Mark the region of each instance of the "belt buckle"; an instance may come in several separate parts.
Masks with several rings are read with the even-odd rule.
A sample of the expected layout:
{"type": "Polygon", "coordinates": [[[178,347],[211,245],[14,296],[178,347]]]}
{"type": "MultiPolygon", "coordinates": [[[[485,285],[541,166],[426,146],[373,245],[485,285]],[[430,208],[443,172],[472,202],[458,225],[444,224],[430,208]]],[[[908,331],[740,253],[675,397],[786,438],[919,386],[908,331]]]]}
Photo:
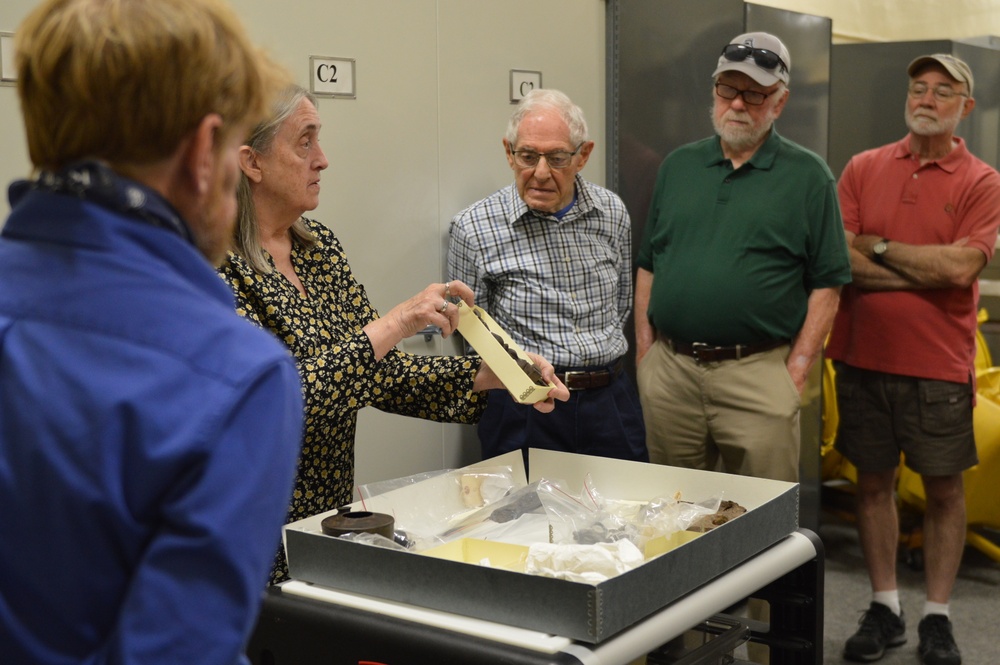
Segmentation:
{"type": "Polygon", "coordinates": [[[710,360],[709,355],[716,347],[713,346],[706,343],[695,342],[691,344],[691,349],[692,355],[697,363],[700,364],[705,361],[710,360]]]}
{"type": "Polygon", "coordinates": [[[563,375],[564,384],[568,390],[572,391],[575,390],[580,390],[585,389],[582,387],[574,388],[570,386],[572,376],[579,375],[584,376],[590,373],[586,371],[566,371],[563,375]]]}

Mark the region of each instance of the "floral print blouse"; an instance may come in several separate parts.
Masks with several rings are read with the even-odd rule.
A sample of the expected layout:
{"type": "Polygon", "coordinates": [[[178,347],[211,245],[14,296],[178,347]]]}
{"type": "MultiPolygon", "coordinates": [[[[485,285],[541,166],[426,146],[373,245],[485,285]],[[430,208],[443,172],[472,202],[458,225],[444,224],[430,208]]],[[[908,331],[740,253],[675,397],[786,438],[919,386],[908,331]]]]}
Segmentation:
{"type": "MultiPolygon", "coordinates": [[[[354,443],[358,410],[369,405],[387,412],[444,422],[477,423],[485,405],[486,394],[471,391],[479,357],[410,355],[393,348],[381,361],[376,360],[370,341],[361,328],[379,316],[371,305],[363,286],[355,280],[340,243],[331,230],[314,220],[304,220],[319,242],[308,250],[293,242],[291,262],[308,295],[304,296],[276,269],[266,275],[258,273],[241,257],[231,252],[219,272],[235,293],[238,313],[277,336],[295,356],[302,379],[305,404],[305,428],[296,481],[287,521],[296,521],[352,502],[354,470],[354,443]]],[[[272,584],[287,578],[287,568],[281,551],[270,576],[272,584]]]]}

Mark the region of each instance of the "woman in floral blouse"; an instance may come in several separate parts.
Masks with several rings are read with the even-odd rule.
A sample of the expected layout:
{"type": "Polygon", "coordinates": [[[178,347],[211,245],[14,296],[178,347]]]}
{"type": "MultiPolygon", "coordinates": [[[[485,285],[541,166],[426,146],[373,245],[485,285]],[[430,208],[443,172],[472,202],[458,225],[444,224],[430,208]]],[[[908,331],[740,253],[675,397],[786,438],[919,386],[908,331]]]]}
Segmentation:
{"type": "MultiPolygon", "coordinates": [[[[273,117],[256,128],[240,151],[241,176],[236,247],[219,270],[235,293],[239,314],[273,333],[287,345],[299,364],[306,404],[305,428],[297,478],[288,518],[293,521],[351,503],[353,489],[354,442],[358,409],[371,405],[388,412],[445,422],[475,423],[485,404],[485,389],[503,387],[493,372],[475,356],[416,356],[396,350],[395,345],[429,325],[439,326],[446,337],[458,326],[457,307],[448,300],[452,295],[472,304],[473,292],[461,282],[433,284],[379,318],[362,287],[354,278],[338,238],[325,226],[301,216],[318,205],[320,173],[329,164],[319,144],[320,121],[313,98],[303,89],[294,86],[277,103],[273,117]]],[[[558,384],[548,400],[537,405],[543,412],[553,409],[552,398],[568,400],[568,391],[555,379],[551,365],[536,355],[535,359],[545,378],[558,384]]],[[[288,577],[283,551],[279,551],[271,576],[272,584],[288,577]]]]}

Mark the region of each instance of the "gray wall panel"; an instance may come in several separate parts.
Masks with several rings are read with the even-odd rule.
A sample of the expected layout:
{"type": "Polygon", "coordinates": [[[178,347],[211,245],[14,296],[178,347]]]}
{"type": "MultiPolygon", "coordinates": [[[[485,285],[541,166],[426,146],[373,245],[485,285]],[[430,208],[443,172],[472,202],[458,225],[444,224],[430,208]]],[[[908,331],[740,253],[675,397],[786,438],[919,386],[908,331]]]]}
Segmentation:
{"type": "Polygon", "coordinates": [[[777,124],[779,133],[826,158],[828,150],[828,129],[829,123],[832,20],[828,18],[746,3],[746,31],[764,31],[778,36],[785,44],[791,55],[790,98],[777,124]]]}
{"type": "Polygon", "coordinates": [[[608,180],[623,198],[632,217],[638,245],[657,169],[663,158],[673,149],[711,133],[711,74],[722,46],[743,29],[743,0],[613,0],[609,4],[615,20],[607,22],[617,38],[614,70],[609,68],[608,84],[618,88],[608,95],[609,117],[617,118],[614,125],[617,162],[608,167],[608,180]]]}
{"type": "Polygon", "coordinates": [[[957,131],[967,142],[973,153],[996,168],[1000,165],[1000,88],[995,83],[1000,80],[1000,40],[994,38],[985,45],[976,45],[984,42],[974,41],[964,42],[958,41],[953,43],[950,52],[967,62],[972,70],[975,82],[974,93],[976,105],[972,113],[960,123],[957,131]]]}

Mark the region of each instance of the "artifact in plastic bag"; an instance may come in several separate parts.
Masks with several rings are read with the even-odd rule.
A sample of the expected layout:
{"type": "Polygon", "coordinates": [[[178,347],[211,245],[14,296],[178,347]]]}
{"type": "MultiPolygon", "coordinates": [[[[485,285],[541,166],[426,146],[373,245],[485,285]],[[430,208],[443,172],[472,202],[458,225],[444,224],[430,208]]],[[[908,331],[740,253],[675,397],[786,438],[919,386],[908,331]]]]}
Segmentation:
{"type": "Polygon", "coordinates": [[[478,468],[457,473],[463,505],[468,508],[478,508],[492,504],[504,498],[513,488],[513,473],[510,466],[500,467],[478,468]]]}
{"type": "Polygon", "coordinates": [[[663,528],[654,528],[647,523],[649,504],[636,501],[616,500],[605,498],[595,485],[591,476],[586,474],[580,496],[574,496],[552,482],[547,488],[549,493],[543,494],[547,513],[551,521],[552,543],[592,544],[602,542],[611,543],[626,539],[641,550],[651,538],[662,535],[663,528]]]}
{"type": "Polygon", "coordinates": [[[396,542],[407,542],[416,551],[440,544],[439,532],[450,524],[463,519],[474,509],[494,503],[508,494],[515,485],[512,467],[503,465],[471,469],[453,469],[415,474],[407,477],[361,485],[357,489],[364,510],[391,512],[396,521],[396,530],[404,534],[396,542]],[[388,496],[397,490],[400,495],[388,496]],[[401,500],[398,496],[405,496],[407,500],[401,500]]]}
{"type": "Polygon", "coordinates": [[[679,531],[690,530],[691,525],[701,518],[714,514],[717,510],[722,500],[718,497],[712,497],[697,503],[681,500],[679,491],[672,496],[663,496],[653,499],[644,506],[640,512],[639,521],[653,533],[652,537],[671,534],[679,531]]]}
{"type": "Polygon", "coordinates": [[[547,479],[539,481],[539,495],[550,523],[551,541],[556,544],[593,544],[601,542],[612,542],[623,539],[631,539],[636,535],[626,519],[606,510],[604,501],[593,487],[589,473],[585,479],[583,489],[579,496],[574,495],[563,487],[559,482],[547,479]]]}
{"type": "Polygon", "coordinates": [[[699,517],[689,525],[688,530],[694,532],[706,532],[724,524],[741,515],[746,512],[746,508],[733,501],[723,500],[720,503],[716,511],[699,517]]]}
{"type": "Polygon", "coordinates": [[[449,539],[463,534],[474,528],[490,522],[497,524],[502,524],[516,519],[524,514],[538,512],[542,505],[538,492],[538,481],[523,487],[512,491],[503,497],[466,517],[457,524],[440,534],[440,539],[449,539]]]}
{"type": "Polygon", "coordinates": [[[641,549],[652,539],[688,529],[700,519],[716,514],[721,501],[717,496],[699,503],[680,501],[679,494],[669,497],[657,497],[648,502],[618,501],[605,498],[587,473],[579,497],[570,493],[556,483],[543,480],[539,492],[549,518],[553,543],[591,544],[626,539],[641,549]]]}

